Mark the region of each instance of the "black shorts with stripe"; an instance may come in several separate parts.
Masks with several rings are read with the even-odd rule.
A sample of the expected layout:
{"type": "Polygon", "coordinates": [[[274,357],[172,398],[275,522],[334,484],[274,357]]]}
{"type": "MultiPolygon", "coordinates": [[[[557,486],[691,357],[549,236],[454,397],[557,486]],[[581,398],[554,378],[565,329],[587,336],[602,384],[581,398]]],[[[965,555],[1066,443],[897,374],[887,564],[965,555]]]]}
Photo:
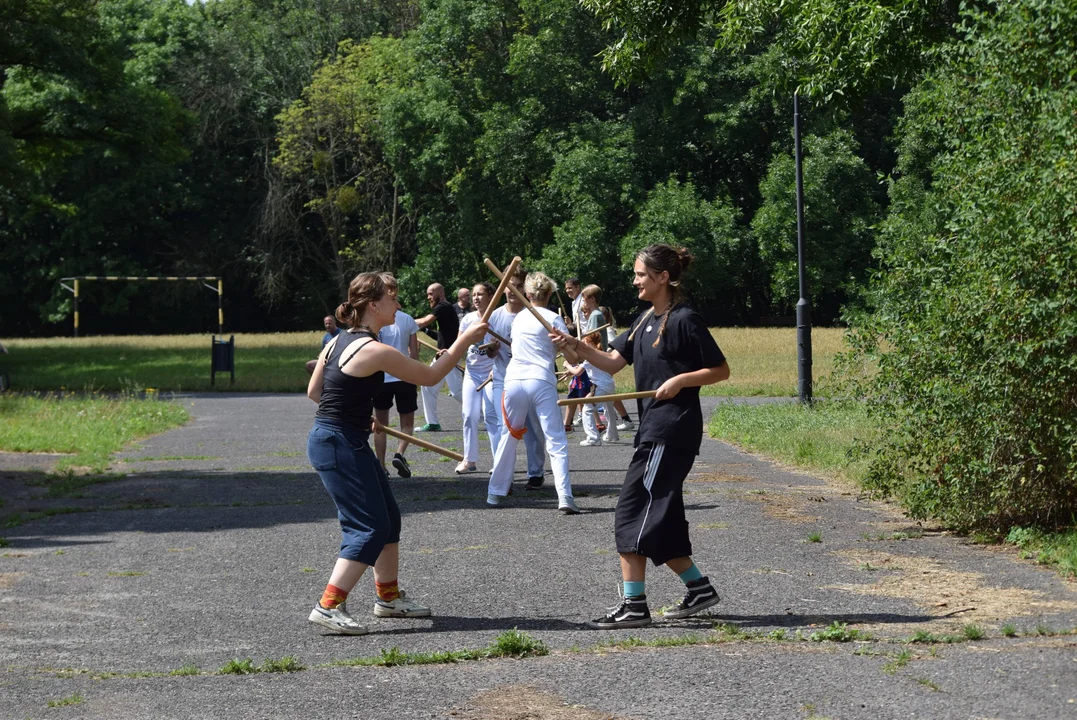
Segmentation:
{"type": "Polygon", "coordinates": [[[682,493],[683,484],[694,463],[695,454],[689,451],[667,447],[665,443],[641,442],[635,451],[619,496],[615,514],[616,545],[618,553],[635,553],[650,558],[656,566],[675,558],[691,556],[692,552],[682,493]]]}

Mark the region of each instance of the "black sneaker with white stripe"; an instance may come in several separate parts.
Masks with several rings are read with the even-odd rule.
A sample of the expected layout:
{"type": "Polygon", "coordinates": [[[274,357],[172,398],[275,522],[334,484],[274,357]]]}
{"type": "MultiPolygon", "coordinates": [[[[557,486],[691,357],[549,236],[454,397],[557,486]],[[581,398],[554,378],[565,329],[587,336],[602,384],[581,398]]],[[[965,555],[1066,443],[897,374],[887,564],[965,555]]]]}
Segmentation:
{"type": "Polygon", "coordinates": [[[587,625],[596,629],[636,628],[649,626],[652,622],[645,594],[638,597],[624,598],[619,605],[613,608],[603,617],[590,621],[587,625]]]}
{"type": "Polygon", "coordinates": [[[715,605],[721,600],[706,575],[697,580],[687,583],[687,591],[685,597],[671,610],[663,612],[664,618],[675,619],[687,618],[715,605]]]}
{"type": "Polygon", "coordinates": [[[401,478],[410,478],[412,474],[410,467],[404,455],[395,452],[392,464],[401,478]]]}

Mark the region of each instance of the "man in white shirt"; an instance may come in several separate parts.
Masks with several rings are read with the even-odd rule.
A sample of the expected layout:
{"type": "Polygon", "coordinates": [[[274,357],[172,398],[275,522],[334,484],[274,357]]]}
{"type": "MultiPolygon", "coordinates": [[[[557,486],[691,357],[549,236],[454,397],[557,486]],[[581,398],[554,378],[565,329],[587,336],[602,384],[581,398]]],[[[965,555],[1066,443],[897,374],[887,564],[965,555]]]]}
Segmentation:
{"type": "MultiPolygon", "coordinates": [[[[380,424],[388,426],[390,411],[395,403],[400,419],[400,428],[403,433],[412,435],[414,426],[414,414],[417,408],[418,391],[416,386],[386,374],[381,391],[373,397],[375,417],[380,424]]],[[[379,341],[395,348],[404,355],[416,359],[420,358],[416,334],[419,330],[417,323],[411,316],[397,309],[393,325],[382,328],[379,333],[379,341]]],[[[412,473],[404,454],[409,443],[405,440],[400,440],[392,464],[401,478],[409,478],[412,473]]],[[[386,438],[385,433],[376,433],[374,437],[375,453],[385,468],[386,438]]]]}

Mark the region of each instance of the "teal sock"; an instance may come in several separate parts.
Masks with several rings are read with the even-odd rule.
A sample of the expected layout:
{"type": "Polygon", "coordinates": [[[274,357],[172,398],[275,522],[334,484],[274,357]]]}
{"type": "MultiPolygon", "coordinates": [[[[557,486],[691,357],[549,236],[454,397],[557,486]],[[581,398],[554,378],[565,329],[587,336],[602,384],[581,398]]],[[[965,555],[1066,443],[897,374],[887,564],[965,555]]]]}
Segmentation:
{"type": "Polygon", "coordinates": [[[691,567],[685,571],[679,574],[680,579],[687,585],[689,583],[698,580],[702,578],[702,574],[698,567],[693,563],[691,567]]]}
{"type": "Polygon", "coordinates": [[[641,596],[645,595],[645,581],[624,581],[623,584],[624,597],[628,598],[641,596]]]}

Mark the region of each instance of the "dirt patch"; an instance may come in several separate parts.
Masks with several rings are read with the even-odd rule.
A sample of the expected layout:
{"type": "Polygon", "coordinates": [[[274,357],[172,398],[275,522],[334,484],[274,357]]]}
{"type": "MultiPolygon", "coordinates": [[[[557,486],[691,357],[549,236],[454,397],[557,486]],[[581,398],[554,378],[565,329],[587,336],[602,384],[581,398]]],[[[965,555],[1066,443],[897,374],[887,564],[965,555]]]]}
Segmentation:
{"type": "Polygon", "coordinates": [[[738,496],[741,499],[763,503],[765,514],[773,518],[790,522],[803,523],[812,523],[819,522],[820,518],[809,511],[811,503],[807,496],[768,490],[762,493],[750,493],[738,496]]]}
{"type": "MultiPolygon", "coordinates": [[[[833,553],[856,567],[889,572],[870,584],[848,584],[832,585],[827,588],[869,595],[908,599],[937,617],[934,622],[949,628],[972,623],[995,626],[1010,618],[1076,610],[1077,602],[1066,600],[1053,600],[1038,591],[1015,587],[986,586],[983,574],[952,569],[933,559],[866,550],[852,549],[833,553]]],[[[890,625],[887,629],[892,633],[896,626],[890,625]]],[[[916,629],[927,629],[918,624],[916,629]]]]}
{"type": "Polygon", "coordinates": [[[0,573],[0,589],[9,589],[15,586],[23,574],[15,571],[10,573],[0,573]]]}
{"type": "Polygon", "coordinates": [[[757,478],[744,475],[736,475],[719,472],[705,472],[691,475],[684,481],[690,483],[712,483],[735,482],[756,483],[760,481],[757,478]]]}
{"type": "Polygon", "coordinates": [[[620,716],[615,716],[578,705],[569,704],[558,696],[525,686],[504,686],[475,695],[465,706],[453,708],[446,714],[450,717],[466,720],[621,720],[620,716]]]}

